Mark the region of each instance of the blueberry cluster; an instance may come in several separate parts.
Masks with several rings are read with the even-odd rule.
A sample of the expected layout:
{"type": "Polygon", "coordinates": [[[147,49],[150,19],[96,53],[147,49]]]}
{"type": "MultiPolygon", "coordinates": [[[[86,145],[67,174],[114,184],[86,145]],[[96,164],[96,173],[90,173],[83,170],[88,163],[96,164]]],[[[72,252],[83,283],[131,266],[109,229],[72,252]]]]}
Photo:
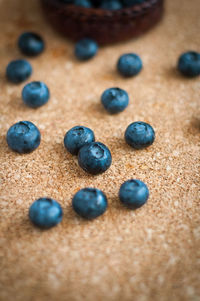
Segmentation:
{"type": "MultiPolygon", "coordinates": [[[[23,88],[22,95],[23,102],[28,106],[32,108],[37,108],[47,103],[50,97],[50,93],[48,88],[44,82],[38,81],[34,81],[29,83],[23,88]]],[[[35,33],[31,32],[25,32],[19,37],[18,42],[18,46],[21,53],[27,56],[31,57],[35,57],[42,53],[45,48],[45,44],[41,36],[35,33]]],[[[8,80],[13,83],[21,83],[25,81],[32,75],[33,69],[31,65],[27,60],[23,59],[18,59],[10,62],[6,69],[6,76],[8,80]]]]}
{"type": "MultiPolygon", "coordinates": [[[[127,53],[120,56],[117,62],[116,68],[120,75],[126,78],[133,77],[139,74],[143,68],[143,64],[141,59],[139,55],[135,53],[127,53]]],[[[193,51],[189,51],[180,55],[177,65],[177,70],[184,76],[190,78],[196,77],[200,75],[200,53],[193,51]]],[[[87,38],[83,38],[76,43],[75,48],[75,55],[79,60],[83,61],[88,60],[92,58],[97,54],[98,50],[98,44],[94,40],[87,38]]]]}
{"type": "Polygon", "coordinates": [[[106,10],[118,10],[127,7],[129,7],[140,4],[146,1],[147,0],[57,0],[60,2],[64,4],[80,6],[80,7],[91,8],[98,8],[106,10]]]}
{"type": "MultiPolygon", "coordinates": [[[[96,175],[104,172],[111,166],[112,160],[111,152],[107,146],[100,142],[96,142],[94,133],[90,128],[78,125],[67,131],[64,138],[64,147],[73,155],[77,155],[79,166],[85,171],[91,174],[96,175]]],[[[22,154],[33,151],[40,145],[41,137],[39,129],[31,121],[20,121],[11,126],[8,131],[6,136],[7,144],[12,150],[22,154]]],[[[88,219],[93,219],[103,214],[106,210],[108,206],[107,197],[101,190],[94,188],[84,188],[77,192],[72,199],[72,206],[75,212],[82,217],[88,219]]],[[[37,226],[41,228],[50,228],[61,222],[63,214],[61,206],[55,200],[48,198],[40,198],[33,203],[29,210],[29,216],[31,221],[37,226]]],[[[147,185],[141,181],[136,179],[130,179],[122,184],[119,191],[119,198],[122,204],[129,208],[136,209],[144,205],[147,201],[149,197],[149,191],[147,185]]],[[[144,149],[152,145],[155,139],[155,131],[151,125],[142,121],[138,121],[130,124],[125,131],[124,137],[127,144],[136,150],[144,149]]],[[[32,108],[37,108],[47,103],[50,97],[50,92],[47,86],[41,81],[34,81],[25,85],[22,91],[22,99],[24,104],[32,108]]],[[[105,90],[101,96],[101,102],[106,111],[111,114],[116,114],[125,110],[129,103],[129,96],[126,91],[118,87],[113,87],[105,90]]],[[[117,64],[117,70],[124,78],[135,76],[139,74],[143,67],[142,59],[136,53],[127,53],[119,57],[117,64]]],[[[18,44],[19,48],[23,54],[31,57],[39,55],[44,50],[45,46],[43,39],[37,34],[29,32],[21,34],[18,40],[18,44]]],[[[177,68],[180,73],[186,77],[192,78],[200,75],[200,53],[189,51],[180,56],[177,64],[177,68]]],[[[27,60],[19,59],[9,63],[6,70],[6,75],[8,80],[13,83],[20,83],[28,79],[32,73],[32,69],[31,65],[27,60]]],[[[74,4],[89,7],[92,5],[107,9],[120,9],[119,4],[128,6],[130,5],[139,4],[145,0],[125,0],[121,1],[113,0],[106,1],[96,0],[61,0],[66,4],[74,4]]],[[[95,56],[98,51],[98,46],[96,42],[86,37],[75,44],[75,55],[79,60],[84,61],[90,59],[95,56]]]]}
{"type": "MultiPolygon", "coordinates": [[[[74,195],[72,199],[72,207],[75,212],[80,216],[85,219],[90,220],[94,219],[104,214],[108,207],[108,203],[106,195],[100,190],[96,188],[83,188],[74,195]]],[[[51,228],[56,225],[62,221],[63,213],[62,209],[59,203],[52,199],[48,198],[40,198],[31,205],[29,209],[29,217],[32,223],[38,227],[42,229],[47,229],[51,228]]],[[[147,185],[143,182],[139,180],[135,179],[130,179],[122,184],[119,191],[119,198],[122,204],[131,209],[135,209],[139,208],[144,205],[147,201],[149,197],[149,191],[147,185]]]]}

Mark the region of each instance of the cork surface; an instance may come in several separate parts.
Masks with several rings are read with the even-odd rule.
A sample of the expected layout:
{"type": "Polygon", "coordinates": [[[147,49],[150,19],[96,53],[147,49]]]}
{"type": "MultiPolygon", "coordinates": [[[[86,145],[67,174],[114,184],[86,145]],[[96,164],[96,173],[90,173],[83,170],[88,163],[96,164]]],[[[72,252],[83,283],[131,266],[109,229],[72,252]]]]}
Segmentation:
{"type": "Polygon", "coordinates": [[[1,177],[0,212],[0,301],[49,301],[53,300],[66,301],[119,301],[168,301],[200,300],[199,282],[200,260],[199,185],[200,83],[199,78],[190,80],[182,78],[175,70],[177,58],[181,52],[191,49],[200,51],[199,33],[200,29],[200,11],[199,0],[167,0],[165,18],[155,29],[136,40],[100,49],[98,56],[86,63],[77,62],[73,55],[73,44],[67,41],[52,30],[43,18],[38,1],[14,0],[0,0],[0,64],[0,168],[1,177]],[[51,92],[51,99],[47,105],[35,110],[26,107],[22,104],[21,91],[24,84],[14,85],[7,83],[4,74],[6,65],[12,59],[21,57],[16,45],[17,36],[25,30],[32,30],[42,34],[47,44],[47,49],[40,57],[30,60],[35,70],[30,80],[42,80],[48,84],[51,92]],[[67,153],[63,146],[63,138],[66,131],[77,124],[88,126],[94,130],[97,140],[107,144],[113,154],[113,164],[106,173],[96,176],[89,176],[78,167],[76,158],[67,153]],[[71,200],[74,193],[79,189],[87,186],[100,188],[108,195],[109,207],[105,215],[91,222],[84,221],[72,211],[71,200]],[[5,138],[6,133],[11,124],[21,120],[30,120],[38,126],[42,135],[41,147],[29,155],[20,155],[9,150],[5,138]],[[43,196],[48,196],[56,199],[62,205],[64,213],[63,223],[48,231],[41,231],[32,226],[28,218],[28,210],[31,203],[36,199],[43,196]],[[118,192],[120,185],[129,178],[139,178],[148,184],[151,194],[148,204],[136,211],[127,210],[119,203],[118,192]],[[125,144],[123,137],[126,128],[131,122],[139,120],[149,122],[156,130],[156,141],[150,148],[140,151],[135,151],[125,144]],[[123,113],[113,116],[107,114],[100,105],[100,96],[103,90],[114,85],[127,90],[130,96],[130,105],[123,113]],[[115,71],[116,62],[120,54],[131,51],[138,53],[143,60],[144,68],[140,75],[131,79],[122,79],[115,71]]]}

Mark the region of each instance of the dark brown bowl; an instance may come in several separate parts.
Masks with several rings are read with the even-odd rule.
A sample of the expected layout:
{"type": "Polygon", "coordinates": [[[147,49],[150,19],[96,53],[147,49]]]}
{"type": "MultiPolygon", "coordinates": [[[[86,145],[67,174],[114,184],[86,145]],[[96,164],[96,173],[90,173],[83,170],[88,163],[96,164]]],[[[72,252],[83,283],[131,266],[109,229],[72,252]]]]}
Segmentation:
{"type": "Polygon", "coordinates": [[[105,10],[97,8],[87,8],[64,4],[58,0],[40,0],[45,14],[50,23],[60,32],[69,38],[76,41],[77,40],[84,37],[89,37],[95,39],[100,44],[108,44],[123,41],[140,35],[155,25],[161,18],[163,14],[164,0],[147,0],[139,5],[135,5],[131,7],[118,10],[105,10]]]}

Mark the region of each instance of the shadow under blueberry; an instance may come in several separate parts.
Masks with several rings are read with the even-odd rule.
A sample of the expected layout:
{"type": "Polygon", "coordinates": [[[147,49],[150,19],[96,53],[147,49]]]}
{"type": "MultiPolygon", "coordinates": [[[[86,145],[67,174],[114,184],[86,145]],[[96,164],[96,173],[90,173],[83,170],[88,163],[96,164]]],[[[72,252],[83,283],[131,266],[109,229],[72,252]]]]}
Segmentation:
{"type": "Polygon", "coordinates": [[[187,77],[180,73],[177,68],[176,66],[172,66],[174,67],[167,68],[166,71],[166,75],[168,76],[168,80],[174,81],[172,80],[176,79],[186,82],[190,82],[195,80],[195,77],[187,77]]]}
{"type": "Polygon", "coordinates": [[[61,173],[64,178],[66,173],[69,175],[70,172],[72,178],[73,177],[76,178],[78,182],[78,180],[83,178],[86,179],[91,179],[95,177],[95,175],[90,174],[84,171],[78,164],[78,156],[70,154],[65,148],[63,144],[64,143],[56,143],[52,144],[52,152],[56,152],[59,158],[57,164],[56,162],[57,167],[58,165],[61,173]]]}
{"type": "Polygon", "coordinates": [[[3,71],[0,72],[0,82],[3,87],[8,84],[11,84],[13,86],[15,85],[13,84],[12,84],[9,82],[6,77],[6,69],[3,73],[3,71]]]}
{"type": "Polygon", "coordinates": [[[4,56],[6,52],[7,57],[8,55],[11,59],[14,58],[12,59],[19,58],[21,56],[22,56],[19,51],[17,47],[13,47],[13,46],[15,42],[17,43],[16,39],[17,40],[16,36],[12,33],[8,33],[8,37],[11,36],[11,40],[5,44],[1,46],[0,51],[0,55],[4,56]]]}
{"type": "MultiPolygon", "coordinates": [[[[2,229],[2,232],[9,233],[8,238],[9,236],[9,240],[18,240],[24,237],[30,236],[31,233],[32,235],[35,231],[35,225],[34,227],[33,225],[29,219],[28,212],[25,213],[22,217],[18,217],[17,214],[18,209],[14,214],[14,216],[7,221],[5,229],[2,229]]],[[[24,212],[26,211],[22,208],[21,210],[24,212]]],[[[38,228],[36,228],[36,229],[40,229],[38,228]]]]}
{"type": "MultiPolygon", "coordinates": [[[[121,202],[118,195],[115,196],[115,197],[108,199],[109,205],[109,220],[112,220],[113,222],[117,221],[121,218],[123,219],[124,216],[131,215],[134,213],[135,217],[139,214],[142,209],[143,211],[145,207],[147,207],[147,204],[144,205],[139,208],[134,208],[128,207],[121,203],[121,202]]],[[[145,209],[147,210],[147,208],[145,209]]]]}
{"type": "MultiPolygon", "coordinates": [[[[74,226],[72,227],[81,227],[85,225],[86,226],[90,224],[91,224],[91,222],[95,220],[91,219],[86,219],[78,215],[74,210],[72,206],[72,198],[71,201],[69,205],[67,207],[65,211],[64,217],[65,217],[63,221],[65,229],[69,224],[72,225],[74,226]]],[[[100,218],[102,217],[97,217],[100,218]]],[[[72,197],[73,199],[73,196],[72,197]]]]}
{"type": "Polygon", "coordinates": [[[32,113],[36,112],[36,109],[31,108],[24,104],[23,99],[22,101],[22,97],[16,96],[15,95],[14,91],[11,96],[11,98],[9,102],[7,103],[7,107],[11,108],[9,109],[11,110],[16,112],[16,111],[21,113],[28,112],[34,112],[32,113]]]}
{"type": "Polygon", "coordinates": [[[97,117],[101,117],[110,119],[111,118],[116,119],[118,115],[119,116],[126,112],[122,112],[114,113],[109,113],[103,106],[101,102],[101,97],[94,103],[89,103],[88,106],[85,106],[85,110],[87,113],[87,115],[90,114],[93,116],[96,115],[97,117]]]}
{"type": "Polygon", "coordinates": [[[102,103],[101,105],[101,101],[99,98],[99,101],[97,101],[94,103],[87,104],[89,105],[86,107],[87,115],[88,113],[88,112],[92,115],[105,116],[105,117],[109,115],[109,113],[104,109],[102,103]]]}
{"type": "Polygon", "coordinates": [[[5,134],[4,136],[0,136],[0,153],[2,154],[7,153],[5,154],[9,153],[13,153],[12,149],[11,151],[10,148],[8,146],[6,139],[6,133],[7,133],[5,130],[5,134]]]}
{"type": "Polygon", "coordinates": [[[63,207],[63,219],[61,223],[61,227],[60,231],[66,232],[70,231],[71,235],[73,231],[75,234],[78,230],[82,231],[85,229],[83,228],[89,229],[88,227],[92,226],[93,229],[94,223],[97,228],[99,224],[101,228],[103,224],[106,224],[108,219],[110,219],[110,214],[109,209],[110,211],[109,205],[106,211],[101,215],[96,218],[90,219],[84,218],[78,215],[74,210],[72,206],[72,200],[73,196],[72,194],[70,202],[67,206],[63,207]]]}
{"type": "Polygon", "coordinates": [[[155,146],[156,141],[151,145],[142,149],[136,149],[132,147],[128,144],[126,142],[124,137],[112,137],[110,145],[111,144],[115,146],[113,147],[112,148],[112,154],[114,155],[121,154],[118,152],[123,150],[127,152],[127,154],[134,153],[136,154],[134,155],[140,155],[142,153],[147,153],[151,151],[153,151],[153,149],[155,146]]]}
{"type": "Polygon", "coordinates": [[[121,79],[122,77],[115,68],[116,68],[114,64],[114,67],[112,67],[108,69],[106,69],[106,72],[101,75],[103,76],[101,76],[104,82],[105,81],[114,81],[118,79],[121,79]]]}
{"type": "Polygon", "coordinates": [[[193,117],[190,124],[190,128],[191,128],[198,132],[199,134],[200,132],[200,116],[198,117],[193,117]]]}
{"type": "Polygon", "coordinates": [[[181,75],[175,66],[171,67],[166,69],[166,75],[171,79],[180,79],[182,76],[181,75]]]}
{"type": "Polygon", "coordinates": [[[200,117],[192,117],[192,120],[191,118],[189,125],[188,123],[187,127],[183,128],[185,138],[189,140],[191,140],[190,138],[194,139],[195,138],[199,139],[200,129],[200,117]]]}
{"type": "Polygon", "coordinates": [[[106,73],[105,71],[101,76],[101,77],[104,82],[107,81],[109,82],[112,81],[112,85],[113,85],[113,81],[115,81],[114,86],[118,86],[119,84],[123,84],[120,82],[124,82],[127,83],[133,81],[133,77],[132,76],[128,77],[122,76],[118,70],[117,69],[117,58],[113,63],[111,67],[108,69],[106,69],[106,73]]]}

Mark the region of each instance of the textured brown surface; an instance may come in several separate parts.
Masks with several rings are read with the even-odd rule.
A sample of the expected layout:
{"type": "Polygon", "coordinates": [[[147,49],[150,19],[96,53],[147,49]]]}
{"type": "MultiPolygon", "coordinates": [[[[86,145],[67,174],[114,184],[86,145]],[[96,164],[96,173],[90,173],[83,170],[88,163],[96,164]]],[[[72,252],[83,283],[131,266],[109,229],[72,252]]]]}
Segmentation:
{"type": "Polygon", "coordinates": [[[100,49],[98,56],[89,62],[79,63],[73,58],[73,45],[67,42],[52,31],[44,21],[37,1],[15,0],[0,0],[0,53],[1,57],[0,108],[1,123],[0,140],[1,191],[0,196],[0,261],[0,301],[45,301],[49,300],[70,301],[84,300],[89,301],[130,301],[200,300],[199,283],[200,246],[199,199],[199,152],[200,114],[199,105],[200,79],[187,80],[178,75],[174,68],[178,55],[188,49],[200,50],[199,34],[200,30],[200,13],[199,0],[181,0],[167,1],[165,18],[161,24],[142,38],[115,46],[100,49]],[[43,80],[50,86],[52,96],[50,102],[36,111],[23,106],[20,95],[23,85],[16,86],[7,83],[4,78],[4,71],[8,61],[21,56],[15,45],[17,36],[23,31],[28,29],[35,30],[45,37],[47,44],[47,51],[38,58],[31,60],[34,68],[32,79],[43,80]],[[78,167],[76,159],[66,152],[63,147],[63,136],[67,129],[77,124],[81,124],[91,127],[95,132],[97,139],[110,147],[113,157],[112,167],[105,173],[99,176],[89,176],[78,167]],[[93,186],[100,188],[107,194],[109,201],[109,208],[105,215],[92,222],[85,222],[74,214],[70,206],[72,196],[80,187],[93,186]],[[38,126],[42,134],[42,145],[33,153],[26,155],[19,155],[9,150],[5,140],[5,134],[10,125],[20,120],[30,120],[38,126]],[[28,208],[35,199],[42,196],[51,196],[62,204],[64,211],[64,221],[57,227],[49,231],[41,231],[33,227],[28,220],[28,208]],[[133,177],[144,180],[150,188],[151,196],[147,205],[135,212],[125,209],[120,205],[117,197],[119,186],[123,181],[133,177]],[[128,124],[137,120],[143,120],[152,124],[158,135],[153,146],[144,151],[134,151],[124,143],[123,134],[128,124]],[[103,90],[112,86],[120,86],[128,91],[131,99],[129,108],[124,112],[116,116],[110,116],[100,106],[99,98],[103,90]],[[139,53],[144,63],[144,70],[137,78],[123,80],[115,71],[116,61],[120,54],[130,51],[139,53]]]}

